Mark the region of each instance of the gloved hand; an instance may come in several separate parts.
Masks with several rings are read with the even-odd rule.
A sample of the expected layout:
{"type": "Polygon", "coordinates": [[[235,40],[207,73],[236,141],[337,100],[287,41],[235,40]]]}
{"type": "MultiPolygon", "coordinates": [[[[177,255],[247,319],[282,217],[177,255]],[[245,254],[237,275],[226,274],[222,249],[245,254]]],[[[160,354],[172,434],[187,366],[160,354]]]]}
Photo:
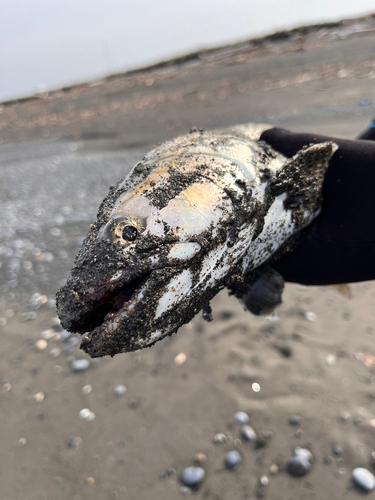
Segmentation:
{"type": "Polygon", "coordinates": [[[308,227],[303,230],[292,251],[285,254],[271,266],[287,281],[310,285],[323,285],[355,282],[375,279],[375,143],[371,140],[375,133],[375,129],[370,128],[356,140],[347,140],[305,133],[294,133],[283,129],[275,128],[264,131],[260,138],[287,157],[291,157],[304,146],[329,140],[340,146],[330,161],[323,187],[323,200],[321,213],[308,227]]]}

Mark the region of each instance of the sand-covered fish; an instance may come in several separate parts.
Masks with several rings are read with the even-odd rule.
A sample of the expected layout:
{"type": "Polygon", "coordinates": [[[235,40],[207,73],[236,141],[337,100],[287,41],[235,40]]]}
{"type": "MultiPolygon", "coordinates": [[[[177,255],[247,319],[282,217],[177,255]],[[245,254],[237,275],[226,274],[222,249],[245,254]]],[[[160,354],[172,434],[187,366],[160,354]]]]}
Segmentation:
{"type": "Polygon", "coordinates": [[[249,124],[207,132],[196,131],[163,144],[147,154],[117,186],[110,189],[76,259],[67,283],[57,294],[57,310],[62,324],[67,330],[83,334],[81,347],[93,357],[115,354],[144,348],[175,332],[203,309],[206,318],[210,319],[209,301],[226,286],[255,314],[269,315],[280,302],[284,281],[267,263],[285,250],[299,231],[313,220],[319,211],[323,178],[330,159],[337,147],[331,143],[323,143],[304,148],[291,159],[286,158],[258,139],[267,126],[249,124]]]}

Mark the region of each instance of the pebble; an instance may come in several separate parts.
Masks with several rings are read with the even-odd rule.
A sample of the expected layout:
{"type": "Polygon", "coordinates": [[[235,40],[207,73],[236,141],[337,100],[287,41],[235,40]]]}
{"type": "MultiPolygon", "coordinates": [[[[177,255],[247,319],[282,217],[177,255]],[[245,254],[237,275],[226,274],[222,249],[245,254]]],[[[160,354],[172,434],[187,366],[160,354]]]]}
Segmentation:
{"type": "Polygon", "coordinates": [[[227,442],[227,436],[223,433],[216,433],[213,440],[214,442],[214,444],[223,444],[227,442]]]}
{"type": "Polygon", "coordinates": [[[367,492],[371,491],[375,489],[375,478],[373,474],[368,470],[364,468],[358,467],[359,468],[355,468],[352,472],[352,478],[355,483],[356,484],[365,491],[367,492]]]}
{"type": "Polygon", "coordinates": [[[181,483],[185,486],[192,488],[197,488],[201,484],[205,477],[205,472],[203,468],[199,467],[186,467],[182,472],[180,478],[181,483]]]}
{"type": "Polygon", "coordinates": [[[92,385],[89,384],[85,385],[82,389],[82,393],[86,395],[92,392],[92,385]]]}
{"type": "Polygon", "coordinates": [[[260,477],[259,482],[261,486],[266,487],[269,485],[269,478],[265,475],[264,475],[260,477]]]}
{"type": "Polygon", "coordinates": [[[95,413],[88,409],[89,408],[83,408],[79,413],[79,417],[84,420],[87,421],[93,421],[95,418],[95,413]]]}
{"type": "Polygon", "coordinates": [[[241,430],[241,436],[245,441],[254,442],[256,441],[257,437],[255,430],[249,425],[244,425],[241,430]]]}
{"type": "Polygon", "coordinates": [[[56,332],[52,329],[46,329],[42,331],[41,334],[42,339],[47,340],[49,340],[53,338],[56,332]]]}
{"type": "Polygon", "coordinates": [[[345,475],[346,473],[346,469],[342,467],[338,469],[335,473],[336,477],[341,477],[345,475]]]}
{"type": "Polygon", "coordinates": [[[79,344],[79,339],[76,337],[70,337],[65,341],[64,354],[67,355],[73,354],[75,350],[75,346],[79,344]]]}
{"type": "Polygon", "coordinates": [[[89,368],[90,364],[89,360],[87,359],[78,359],[73,361],[72,361],[70,365],[71,371],[74,373],[80,373],[85,371],[89,368]]]}
{"type": "Polygon", "coordinates": [[[228,452],[225,456],[225,466],[229,469],[236,469],[238,465],[240,465],[242,461],[242,457],[240,453],[236,450],[235,450],[228,452]]]}
{"type": "Polygon", "coordinates": [[[86,481],[88,485],[94,485],[95,483],[95,479],[92,477],[88,477],[86,481]]]}
{"type": "Polygon", "coordinates": [[[20,439],[19,437],[18,444],[21,448],[22,447],[26,445],[27,443],[27,439],[25,437],[21,437],[20,439]]]}
{"type": "Polygon", "coordinates": [[[340,446],[336,445],[334,445],[332,449],[334,455],[338,457],[341,457],[343,454],[344,453],[342,448],[340,446]]]}
{"type": "Polygon", "coordinates": [[[342,412],[339,416],[339,420],[343,422],[345,422],[349,420],[351,416],[349,412],[342,412]]]}
{"type": "Polygon", "coordinates": [[[138,399],[134,399],[130,401],[129,406],[132,409],[137,409],[140,403],[138,399]]]}
{"type": "Polygon", "coordinates": [[[242,411],[239,411],[235,413],[234,418],[235,423],[239,425],[244,425],[249,423],[250,419],[248,414],[242,411]]]}
{"type": "Polygon", "coordinates": [[[174,361],[176,365],[180,365],[184,363],[186,361],[187,357],[185,353],[181,353],[177,355],[176,355],[174,359],[174,361]]]}
{"type": "Polygon", "coordinates": [[[307,460],[311,463],[313,462],[313,456],[311,452],[307,449],[306,448],[302,448],[298,446],[298,447],[295,448],[294,453],[295,456],[301,456],[307,460]]]}
{"type": "Polygon", "coordinates": [[[221,320],[227,320],[233,317],[233,315],[234,315],[232,311],[222,311],[219,316],[221,320]]]}
{"type": "Polygon", "coordinates": [[[58,347],[54,347],[50,352],[50,356],[54,359],[60,356],[61,352],[62,352],[60,348],[58,347]]]}
{"type": "Polygon", "coordinates": [[[337,360],[336,356],[332,354],[330,354],[326,356],[326,362],[327,366],[331,367],[335,365],[337,360]]]}
{"type": "Polygon", "coordinates": [[[74,437],[68,440],[67,447],[71,449],[77,449],[83,444],[83,440],[81,437],[77,436],[74,437]]]}
{"type": "Polygon", "coordinates": [[[268,444],[273,435],[272,431],[265,429],[263,429],[258,433],[257,438],[254,444],[255,448],[258,449],[262,448],[268,444]]]}
{"type": "Polygon", "coordinates": [[[26,312],[21,314],[21,320],[24,321],[28,321],[33,320],[37,318],[37,313],[33,311],[29,312],[26,312]]]}
{"type": "Polygon", "coordinates": [[[271,464],[269,468],[269,470],[271,474],[275,474],[279,472],[279,466],[276,464],[271,464]]]}
{"type": "Polygon", "coordinates": [[[227,432],[226,437],[226,443],[232,445],[234,442],[233,437],[229,434],[227,432]]]}
{"type": "Polygon", "coordinates": [[[290,358],[292,356],[293,352],[291,348],[287,346],[278,346],[277,348],[281,355],[286,358],[290,358]]]}
{"type": "Polygon", "coordinates": [[[294,452],[294,456],[293,456],[287,461],[286,468],[289,473],[293,476],[297,477],[301,477],[307,474],[311,468],[311,465],[313,460],[313,456],[310,451],[305,448],[296,447],[294,452]]]}
{"type": "Polygon", "coordinates": [[[286,468],[289,473],[293,476],[300,477],[304,476],[311,469],[311,465],[304,457],[296,455],[292,457],[287,461],[286,468]]]}
{"type": "Polygon", "coordinates": [[[305,311],[303,315],[306,320],[312,322],[316,321],[317,316],[316,315],[314,312],[308,311],[306,313],[305,311]]]}
{"type": "Polygon", "coordinates": [[[192,492],[193,491],[189,488],[185,486],[182,486],[180,489],[180,494],[183,496],[187,496],[191,494],[192,492]]]}
{"type": "Polygon", "coordinates": [[[71,333],[66,331],[67,330],[62,330],[60,333],[60,338],[61,342],[65,342],[71,337],[71,333]]]}
{"type": "Polygon", "coordinates": [[[123,385],[117,385],[114,390],[114,394],[117,398],[122,396],[126,394],[127,390],[125,386],[123,385]]]}
{"type": "Polygon", "coordinates": [[[42,351],[46,349],[48,345],[47,341],[43,339],[39,339],[41,340],[36,341],[35,346],[37,350],[42,351]]]}
{"type": "Polygon", "coordinates": [[[206,462],[207,461],[207,457],[206,454],[202,453],[196,453],[194,457],[194,462],[198,464],[202,464],[206,462]]]}
{"type": "Polygon", "coordinates": [[[8,382],[4,382],[2,385],[2,390],[6,393],[10,391],[11,389],[11,384],[8,382]]]}
{"type": "Polygon", "coordinates": [[[301,424],[302,418],[303,417],[296,415],[294,415],[289,418],[289,424],[292,426],[297,426],[301,424]]]}
{"type": "Polygon", "coordinates": [[[172,468],[170,468],[168,469],[160,475],[160,479],[165,479],[169,477],[174,476],[176,473],[176,469],[172,468]]]}
{"type": "Polygon", "coordinates": [[[37,402],[43,402],[45,398],[45,394],[43,392],[39,392],[33,395],[33,399],[37,402]]]}

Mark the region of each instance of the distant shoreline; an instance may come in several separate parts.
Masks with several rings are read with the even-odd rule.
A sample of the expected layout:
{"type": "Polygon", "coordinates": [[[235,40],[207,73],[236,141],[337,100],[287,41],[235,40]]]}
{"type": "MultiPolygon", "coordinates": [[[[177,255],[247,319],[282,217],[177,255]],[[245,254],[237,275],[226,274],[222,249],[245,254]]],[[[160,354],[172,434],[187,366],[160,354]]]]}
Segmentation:
{"type": "Polygon", "coordinates": [[[344,19],[337,21],[305,25],[286,30],[277,31],[270,34],[216,47],[202,49],[153,64],[138,68],[122,72],[110,74],[101,78],[80,82],[67,86],[17,98],[7,100],[0,102],[0,106],[7,106],[25,102],[36,99],[55,96],[57,94],[70,92],[83,87],[89,87],[123,77],[132,76],[157,70],[161,70],[188,63],[194,63],[216,61],[238,54],[258,50],[270,44],[284,43],[316,33],[322,30],[328,30],[332,31],[336,28],[342,30],[349,30],[359,23],[363,25],[356,30],[353,29],[353,33],[375,31],[375,27],[366,27],[366,25],[375,19],[375,11],[374,13],[356,18],[344,19]]]}

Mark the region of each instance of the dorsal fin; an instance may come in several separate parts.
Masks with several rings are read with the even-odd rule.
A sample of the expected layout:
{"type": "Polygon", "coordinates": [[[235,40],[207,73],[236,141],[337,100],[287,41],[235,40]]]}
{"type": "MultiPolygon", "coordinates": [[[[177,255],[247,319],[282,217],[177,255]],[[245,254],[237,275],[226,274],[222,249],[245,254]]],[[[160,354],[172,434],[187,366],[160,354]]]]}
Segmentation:
{"type": "Polygon", "coordinates": [[[325,173],[328,167],[328,162],[338,148],[337,145],[331,142],[326,142],[313,145],[305,148],[301,150],[285,164],[281,167],[272,183],[270,187],[271,193],[274,197],[279,196],[285,193],[284,208],[293,211],[293,219],[296,224],[297,228],[305,226],[319,209],[322,199],[321,195],[323,182],[325,173]]]}

